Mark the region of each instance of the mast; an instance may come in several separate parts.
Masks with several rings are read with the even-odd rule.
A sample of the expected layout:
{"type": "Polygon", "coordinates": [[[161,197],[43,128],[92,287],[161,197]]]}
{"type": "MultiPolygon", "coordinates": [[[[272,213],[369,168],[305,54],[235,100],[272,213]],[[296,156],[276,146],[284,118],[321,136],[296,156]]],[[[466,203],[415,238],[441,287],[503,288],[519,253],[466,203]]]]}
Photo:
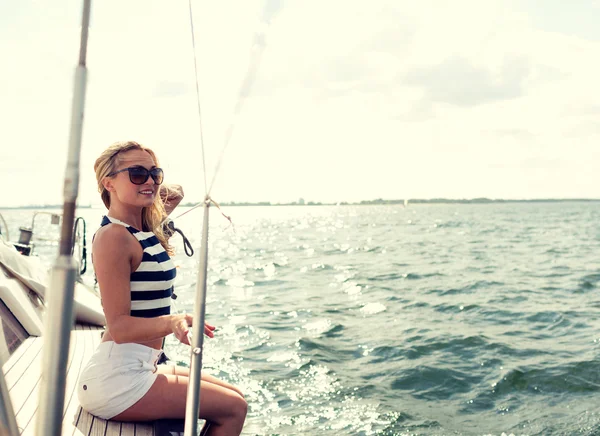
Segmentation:
{"type": "Polygon", "coordinates": [[[64,182],[64,191],[63,218],[59,250],[59,254],[52,269],[49,290],[47,297],[48,304],[45,321],[43,353],[42,381],[39,399],[39,408],[36,425],[36,435],[62,435],[62,427],[66,376],[71,332],[73,325],[73,306],[74,288],[77,275],[77,267],[72,256],[71,249],[73,229],[78,192],[80,155],[87,76],[86,59],[91,0],[84,0],[83,6],[79,56],[79,60],[75,72],[75,80],[72,107],[69,146],[64,182]]]}
{"type": "Polygon", "coordinates": [[[186,436],[197,436],[197,423],[199,414],[200,392],[204,330],[207,281],[208,237],[208,225],[210,200],[207,196],[204,203],[204,212],[201,247],[198,273],[197,278],[197,289],[194,310],[193,337],[191,343],[191,355],[188,388],[187,392],[184,434],[186,436]]]}
{"type": "Polygon", "coordinates": [[[197,278],[197,289],[194,308],[194,317],[192,329],[193,335],[187,337],[191,347],[190,367],[186,401],[184,428],[184,436],[197,436],[200,399],[202,362],[207,284],[208,236],[208,230],[209,210],[211,202],[206,175],[206,164],[202,123],[202,116],[198,78],[198,64],[196,54],[192,0],[188,0],[189,7],[190,29],[194,66],[197,105],[203,168],[205,191],[202,235],[199,264],[197,278]]]}

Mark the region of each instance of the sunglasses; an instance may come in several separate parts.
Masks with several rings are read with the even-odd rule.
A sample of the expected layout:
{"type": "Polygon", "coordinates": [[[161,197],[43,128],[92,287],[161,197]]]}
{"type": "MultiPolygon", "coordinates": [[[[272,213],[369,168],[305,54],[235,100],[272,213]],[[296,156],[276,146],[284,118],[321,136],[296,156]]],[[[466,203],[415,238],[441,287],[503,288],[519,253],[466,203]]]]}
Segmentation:
{"type": "Polygon", "coordinates": [[[129,175],[130,182],[136,185],[142,185],[151,177],[156,185],[159,185],[163,182],[164,174],[162,169],[157,167],[153,168],[149,170],[141,166],[133,166],[135,167],[130,167],[117,171],[108,174],[109,177],[113,176],[119,173],[127,171],[129,175]]]}

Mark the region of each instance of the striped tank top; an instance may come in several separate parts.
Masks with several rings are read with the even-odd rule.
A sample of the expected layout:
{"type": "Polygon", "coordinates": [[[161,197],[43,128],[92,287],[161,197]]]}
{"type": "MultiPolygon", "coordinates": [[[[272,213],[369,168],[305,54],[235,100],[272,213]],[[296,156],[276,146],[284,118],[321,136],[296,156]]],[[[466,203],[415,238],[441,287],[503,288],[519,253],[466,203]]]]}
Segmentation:
{"type": "Polygon", "coordinates": [[[123,225],[141,244],[143,251],[142,261],[137,269],[130,275],[131,291],[131,316],[147,318],[170,314],[171,300],[173,293],[173,286],[176,275],[176,269],[169,255],[164,249],[153,232],[143,232],[117,219],[108,216],[104,216],[101,223],[101,227],[111,223],[123,225]]]}

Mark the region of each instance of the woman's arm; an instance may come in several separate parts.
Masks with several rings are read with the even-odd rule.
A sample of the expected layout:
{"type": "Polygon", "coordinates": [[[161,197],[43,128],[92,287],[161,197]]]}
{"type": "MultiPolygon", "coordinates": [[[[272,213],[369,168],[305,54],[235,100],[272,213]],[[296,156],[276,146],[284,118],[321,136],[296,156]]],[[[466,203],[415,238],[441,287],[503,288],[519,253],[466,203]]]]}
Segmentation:
{"type": "Polygon", "coordinates": [[[162,200],[164,204],[165,210],[168,215],[174,210],[184,197],[183,188],[179,185],[171,184],[169,185],[161,185],[159,193],[162,200]]]}
{"type": "Polygon", "coordinates": [[[96,234],[92,247],[94,267],[98,281],[102,300],[102,304],[106,319],[108,332],[116,343],[138,342],[146,342],[162,338],[174,332],[181,342],[187,343],[187,339],[183,340],[193,317],[184,314],[166,315],[148,319],[130,316],[131,301],[130,280],[133,255],[140,246],[124,227],[117,225],[110,225],[100,229],[96,234]]]}

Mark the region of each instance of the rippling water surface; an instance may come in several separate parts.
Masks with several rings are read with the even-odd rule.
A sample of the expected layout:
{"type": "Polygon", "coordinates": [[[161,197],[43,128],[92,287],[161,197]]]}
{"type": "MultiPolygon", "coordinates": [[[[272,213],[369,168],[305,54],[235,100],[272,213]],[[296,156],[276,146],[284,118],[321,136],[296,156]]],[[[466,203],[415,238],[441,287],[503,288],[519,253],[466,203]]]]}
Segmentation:
{"type": "MultiPolygon", "coordinates": [[[[234,222],[233,229],[215,209],[211,214],[208,278],[207,320],[219,327],[214,339],[206,340],[204,369],[243,388],[250,406],[244,434],[380,435],[509,435],[600,434],[600,296],[600,202],[459,205],[255,207],[226,207],[234,222]]],[[[176,310],[193,312],[198,258],[184,255],[180,237],[176,237],[178,274],[176,310]]],[[[195,210],[176,221],[199,251],[202,213],[195,210]]],[[[170,338],[165,349],[172,359],[187,365],[189,350],[170,338]]],[[[88,244],[104,210],[82,209],[88,224],[88,244]]],[[[31,218],[31,211],[2,212],[16,228],[31,218]]],[[[52,242],[38,241],[38,252],[56,249],[52,242]]]]}

